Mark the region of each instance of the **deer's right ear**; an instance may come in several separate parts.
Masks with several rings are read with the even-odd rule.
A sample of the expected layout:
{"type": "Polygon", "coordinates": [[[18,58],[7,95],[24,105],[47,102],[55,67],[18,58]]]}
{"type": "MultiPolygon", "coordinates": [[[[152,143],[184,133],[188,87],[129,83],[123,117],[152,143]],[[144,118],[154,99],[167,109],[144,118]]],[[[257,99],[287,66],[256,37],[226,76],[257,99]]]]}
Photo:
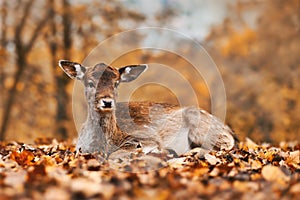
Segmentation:
{"type": "Polygon", "coordinates": [[[78,63],[65,60],[60,60],[59,63],[59,65],[62,69],[69,77],[73,79],[75,78],[79,80],[82,80],[85,74],[86,70],[86,68],[80,64],[78,63]]]}

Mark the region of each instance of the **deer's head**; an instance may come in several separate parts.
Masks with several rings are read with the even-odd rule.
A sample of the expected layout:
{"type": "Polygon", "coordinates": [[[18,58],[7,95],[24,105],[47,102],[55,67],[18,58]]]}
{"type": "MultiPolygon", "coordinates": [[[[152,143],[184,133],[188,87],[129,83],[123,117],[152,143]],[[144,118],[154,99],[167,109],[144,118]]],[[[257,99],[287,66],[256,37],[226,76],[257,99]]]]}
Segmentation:
{"type": "Polygon", "coordinates": [[[99,63],[93,67],[86,67],[78,63],[64,60],[60,60],[59,65],[68,76],[74,79],[75,78],[81,81],[84,85],[85,91],[85,95],[89,106],[93,106],[99,113],[111,112],[115,110],[117,93],[117,88],[120,83],[125,82],[129,82],[134,80],[143,72],[147,69],[147,65],[131,65],[119,68],[119,69],[109,66],[103,63],[99,63]]]}

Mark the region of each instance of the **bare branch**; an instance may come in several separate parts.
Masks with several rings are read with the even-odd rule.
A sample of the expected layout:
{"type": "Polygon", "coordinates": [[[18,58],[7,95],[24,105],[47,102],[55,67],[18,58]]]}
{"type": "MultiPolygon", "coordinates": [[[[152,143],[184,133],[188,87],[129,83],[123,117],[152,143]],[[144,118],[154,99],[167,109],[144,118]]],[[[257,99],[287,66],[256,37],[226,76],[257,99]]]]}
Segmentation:
{"type": "Polygon", "coordinates": [[[70,51],[72,43],[71,36],[71,19],[70,4],[68,0],[63,0],[63,6],[64,10],[63,17],[63,29],[64,27],[63,34],[64,52],[64,57],[65,59],[69,59],[70,55],[70,51]]]}
{"type": "Polygon", "coordinates": [[[21,20],[17,26],[16,25],[15,38],[19,38],[17,39],[20,40],[20,37],[22,32],[25,25],[25,23],[30,13],[31,8],[35,0],[30,0],[25,4],[24,9],[23,16],[22,14],[21,20]]]}
{"type": "Polygon", "coordinates": [[[42,29],[44,28],[47,23],[47,22],[51,16],[52,12],[51,8],[49,8],[48,11],[42,19],[38,22],[37,21],[37,25],[33,31],[33,35],[31,37],[29,41],[25,47],[25,49],[24,47],[25,52],[29,52],[33,46],[36,40],[40,34],[42,29]]]}

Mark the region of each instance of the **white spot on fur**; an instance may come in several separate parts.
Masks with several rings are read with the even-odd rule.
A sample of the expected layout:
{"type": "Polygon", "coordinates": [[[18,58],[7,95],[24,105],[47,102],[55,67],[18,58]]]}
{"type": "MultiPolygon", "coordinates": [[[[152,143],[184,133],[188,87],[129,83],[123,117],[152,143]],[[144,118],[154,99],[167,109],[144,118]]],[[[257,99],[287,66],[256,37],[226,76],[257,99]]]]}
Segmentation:
{"type": "Polygon", "coordinates": [[[125,73],[128,74],[130,73],[131,69],[131,67],[126,67],[125,69],[125,73]]]}
{"type": "Polygon", "coordinates": [[[84,75],[84,73],[83,73],[80,65],[79,64],[75,64],[74,66],[77,74],[76,75],[77,80],[78,79],[82,79],[84,75]]]}

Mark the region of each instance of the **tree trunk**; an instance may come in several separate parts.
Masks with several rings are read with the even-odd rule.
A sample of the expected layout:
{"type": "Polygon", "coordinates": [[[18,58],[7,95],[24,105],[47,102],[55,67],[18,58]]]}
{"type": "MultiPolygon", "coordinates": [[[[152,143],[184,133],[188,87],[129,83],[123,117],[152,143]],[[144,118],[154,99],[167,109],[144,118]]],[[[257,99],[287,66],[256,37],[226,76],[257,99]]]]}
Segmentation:
{"type": "Polygon", "coordinates": [[[14,77],[14,82],[12,87],[9,91],[7,101],[6,99],[6,104],[4,108],[3,116],[1,125],[0,136],[0,140],[4,140],[5,138],[5,134],[7,130],[9,123],[10,115],[15,99],[17,86],[21,79],[25,66],[27,65],[26,56],[25,56],[23,51],[21,50],[16,50],[20,53],[17,53],[17,70],[14,77]]]}
{"type": "MultiPolygon", "coordinates": [[[[55,73],[56,89],[57,92],[56,97],[57,104],[56,111],[56,133],[60,134],[63,139],[66,139],[68,136],[68,131],[66,125],[69,121],[68,110],[71,106],[67,106],[70,104],[70,99],[68,95],[67,89],[67,85],[69,82],[68,78],[62,73],[59,74],[55,73]]],[[[63,28],[63,52],[64,58],[62,59],[70,59],[70,52],[72,43],[71,30],[71,17],[70,4],[68,0],[63,0],[63,10],[64,10],[62,18],[63,28]]],[[[56,51],[52,50],[52,61],[53,67],[57,67],[57,63],[58,61],[56,51]]],[[[52,31],[56,34],[55,24],[53,24],[53,26],[52,31]]]]}

